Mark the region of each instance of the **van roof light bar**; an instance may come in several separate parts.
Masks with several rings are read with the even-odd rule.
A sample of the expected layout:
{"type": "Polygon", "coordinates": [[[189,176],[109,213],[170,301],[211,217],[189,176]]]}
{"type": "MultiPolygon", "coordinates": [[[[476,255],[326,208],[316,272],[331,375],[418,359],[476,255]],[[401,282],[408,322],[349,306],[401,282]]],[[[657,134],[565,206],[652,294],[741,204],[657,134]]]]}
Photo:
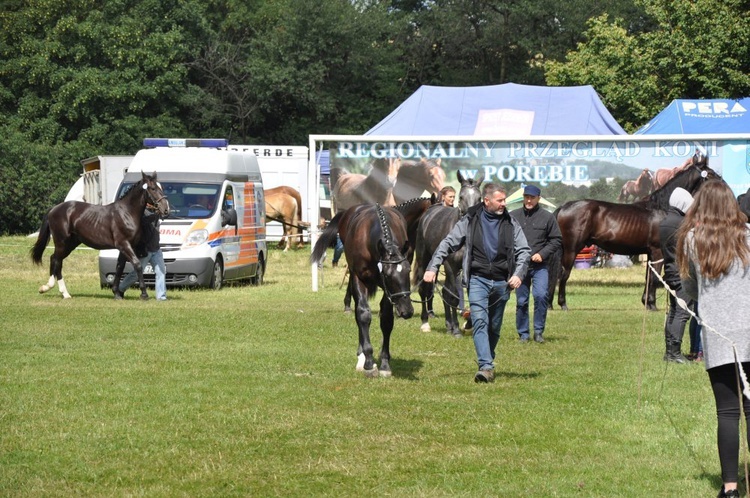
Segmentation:
{"type": "Polygon", "coordinates": [[[228,139],[216,139],[212,138],[206,139],[193,139],[171,138],[145,138],[142,144],[146,147],[196,147],[215,148],[228,147],[228,139]]]}

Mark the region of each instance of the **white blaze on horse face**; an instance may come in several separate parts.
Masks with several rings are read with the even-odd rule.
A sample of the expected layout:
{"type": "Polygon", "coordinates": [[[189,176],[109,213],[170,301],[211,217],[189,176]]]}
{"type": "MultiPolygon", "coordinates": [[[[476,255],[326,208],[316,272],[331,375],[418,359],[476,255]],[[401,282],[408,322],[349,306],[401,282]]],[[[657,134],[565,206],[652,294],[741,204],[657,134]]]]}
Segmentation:
{"type": "Polygon", "coordinates": [[[383,267],[381,262],[378,262],[377,265],[378,270],[381,272],[383,267]]]}
{"type": "Polygon", "coordinates": [[[401,272],[403,268],[401,264],[398,264],[396,268],[397,273],[398,272],[401,272]]]}

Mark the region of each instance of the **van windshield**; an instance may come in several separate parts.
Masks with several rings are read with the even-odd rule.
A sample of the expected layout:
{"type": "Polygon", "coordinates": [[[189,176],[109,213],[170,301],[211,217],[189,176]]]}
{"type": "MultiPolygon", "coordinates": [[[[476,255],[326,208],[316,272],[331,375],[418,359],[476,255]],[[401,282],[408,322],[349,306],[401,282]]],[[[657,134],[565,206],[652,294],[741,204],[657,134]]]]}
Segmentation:
{"type": "MultiPolygon", "coordinates": [[[[163,190],[168,199],[170,208],[170,218],[207,218],[212,216],[218,203],[221,186],[220,184],[189,183],[179,182],[159,181],[163,190]]],[[[134,184],[128,183],[129,184],[122,183],[117,197],[119,198],[134,184]]]]}

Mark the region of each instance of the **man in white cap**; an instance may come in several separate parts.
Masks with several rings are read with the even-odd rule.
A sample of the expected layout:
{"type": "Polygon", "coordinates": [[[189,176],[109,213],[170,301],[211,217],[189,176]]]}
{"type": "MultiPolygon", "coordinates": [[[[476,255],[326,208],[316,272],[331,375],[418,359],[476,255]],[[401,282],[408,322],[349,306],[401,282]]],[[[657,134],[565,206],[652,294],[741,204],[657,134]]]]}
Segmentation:
{"type": "MultiPolygon", "coordinates": [[[[675,292],[679,298],[683,299],[687,304],[691,298],[683,291],[678,266],[676,260],[676,232],[683,220],[686,212],[692,204],[693,198],[687,190],[678,187],[671,193],[669,201],[670,207],[665,218],[660,223],[659,233],[664,265],[664,280],[675,292]]],[[[689,312],[678,306],[676,298],[669,293],[669,305],[665,327],[665,350],[664,361],[679,363],[687,363],[687,359],[682,353],[681,346],[686,324],[690,317],[689,312]]]]}
{"type": "Polygon", "coordinates": [[[548,262],[550,258],[555,256],[562,247],[562,235],[558,224],[554,215],[540,207],[541,189],[533,185],[528,185],[524,187],[523,200],[523,206],[511,212],[511,216],[516,219],[521,226],[531,249],[531,257],[528,271],[520,286],[516,290],[516,324],[520,342],[528,342],[530,338],[529,297],[533,295],[534,305],[533,322],[534,340],[539,343],[544,343],[543,333],[545,329],[548,306],[548,287],[549,279],[548,262]]]}

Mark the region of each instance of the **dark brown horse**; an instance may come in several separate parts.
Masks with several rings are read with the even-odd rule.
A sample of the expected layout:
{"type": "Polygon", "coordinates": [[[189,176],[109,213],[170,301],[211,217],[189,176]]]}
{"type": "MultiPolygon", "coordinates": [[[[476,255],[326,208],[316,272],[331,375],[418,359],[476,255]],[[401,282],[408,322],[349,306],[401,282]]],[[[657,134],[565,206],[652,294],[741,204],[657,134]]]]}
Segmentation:
{"type": "MultiPolygon", "coordinates": [[[[594,244],[607,251],[615,254],[630,255],[647,254],[650,261],[662,260],[659,235],[659,224],[664,217],[669,206],[669,197],[675,188],[680,187],[691,193],[695,192],[706,178],[719,177],[708,165],[707,157],[697,153],[687,168],[677,173],[665,186],[649,195],[646,199],[632,204],[621,204],[587,199],[568,202],[556,210],[555,214],[562,233],[563,250],[559,280],[558,303],[562,310],[567,310],[566,297],[566,284],[578,253],[586,246],[594,244]]],[[[647,267],[646,274],[647,286],[643,292],[642,301],[649,310],[656,310],[656,278],[649,278],[649,271],[647,267]]],[[[553,270],[550,271],[550,279],[554,279],[553,270]]],[[[662,265],[658,263],[656,270],[660,271],[662,265]]]]}
{"type": "Polygon", "coordinates": [[[410,265],[406,256],[409,246],[407,238],[406,222],[402,214],[396,209],[378,205],[366,204],[352,207],[334,217],[315,244],[311,258],[313,264],[321,263],[327,249],[338,233],[344,245],[344,251],[350,273],[350,284],[356,308],[355,317],[359,333],[358,360],[356,369],[369,377],[380,375],[386,377],[391,376],[390,357],[390,337],[394,322],[394,307],[398,316],[409,319],[413,314],[413,307],[410,298],[410,265]],[[384,291],[380,303],[379,315],[383,341],[380,353],[380,371],[374,362],[372,345],[370,341],[370,327],[372,315],[368,301],[374,296],[379,287],[384,291]]]}
{"type": "Polygon", "coordinates": [[[639,200],[645,197],[651,193],[653,188],[653,184],[652,175],[649,169],[645,168],[641,173],[637,179],[628,181],[624,184],[618,197],[618,202],[628,202],[631,200],[639,200]]]}
{"type": "MultiPolygon", "coordinates": [[[[423,197],[412,199],[393,207],[402,214],[406,222],[407,238],[409,242],[409,247],[407,251],[406,256],[411,265],[416,245],[418,225],[422,216],[428,208],[438,203],[439,199],[439,195],[431,195],[429,198],[423,197]]],[[[352,293],[350,287],[347,287],[344,303],[344,311],[351,311],[351,299],[352,293]]]]}
{"type": "MultiPolygon", "coordinates": [[[[461,186],[458,197],[458,208],[436,205],[427,210],[420,220],[416,242],[416,263],[412,283],[418,284],[422,307],[420,331],[429,332],[431,328],[428,320],[433,301],[434,284],[423,281],[423,275],[437,247],[467,210],[482,200],[480,183],[475,180],[464,178],[458,170],[457,177],[461,186]]],[[[461,271],[463,252],[463,248],[448,256],[443,263],[445,278],[442,293],[445,312],[446,331],[456,337],[462,337],[458,319],[459,296],[464,290],[458,278],[461,271]]]]}
{"type": "Polygon", "coordinates": [[[337,213],[359,204],[368,203],[376,203],[386,206],[392,206],[396,204],[393,197],[393,188],[396,182],[400,163],[399,159],[378,158],[374,160],[367,175],[347,172],[343,169],[337,174],[332,176],[332,189],[331,198],[337,213]]]}
{"type": "Polygon", "coordinates": [[[417,161],[410,161],[402,160],[398,170],[396,182],[392,192],[395,204],[400,204],[408,200],[422,196],[425,191],[430,195],[434,194],[437,195],[445,185],[445,173],[441,165],[440,159],[428,159],[422,158],[417,161]]]}
{"type": "MultiPolygon", "coordinates": [[[[142,174],[142,178],[120,199],[111,204],[99,205],[76,201],[67,201],[53,207],[44,217],[37,240],[31,251],[32,260],[37,264],[41,264],[42,256],[51,235],[55,248],[50,258],[50,276],[48,282],[40,287],[39,292],[44,293],[54,287],[56,280],[63,298],[70,298],[62,273],[63,261],[80,243],[96,249],[117,249],[133,266],[138,274],[142,299],[148,299],[140,262],[133,249],[140,242],[141,228],[141,221],[147,204],[153,205],[161,216],[169,215],[169,203],[156,179],[156,172],[152,176],[142,174]]],[[[119,282],[123,270],[119,266],[113,290],[119,282]]]]}
{"type": "Polygon", "coordinates": [[[298,248],[304,245],[302,239],[302,202],[300,194],[296,189],[288,186],[280,186],[273,188],[264,190],[266,217],[266,221],[276,221],[282,224],[284,234],[279,242],[278,247],[284,247],[285,252],[291,247],[292,239],[297,239],[295,244],[298,248]]]}

